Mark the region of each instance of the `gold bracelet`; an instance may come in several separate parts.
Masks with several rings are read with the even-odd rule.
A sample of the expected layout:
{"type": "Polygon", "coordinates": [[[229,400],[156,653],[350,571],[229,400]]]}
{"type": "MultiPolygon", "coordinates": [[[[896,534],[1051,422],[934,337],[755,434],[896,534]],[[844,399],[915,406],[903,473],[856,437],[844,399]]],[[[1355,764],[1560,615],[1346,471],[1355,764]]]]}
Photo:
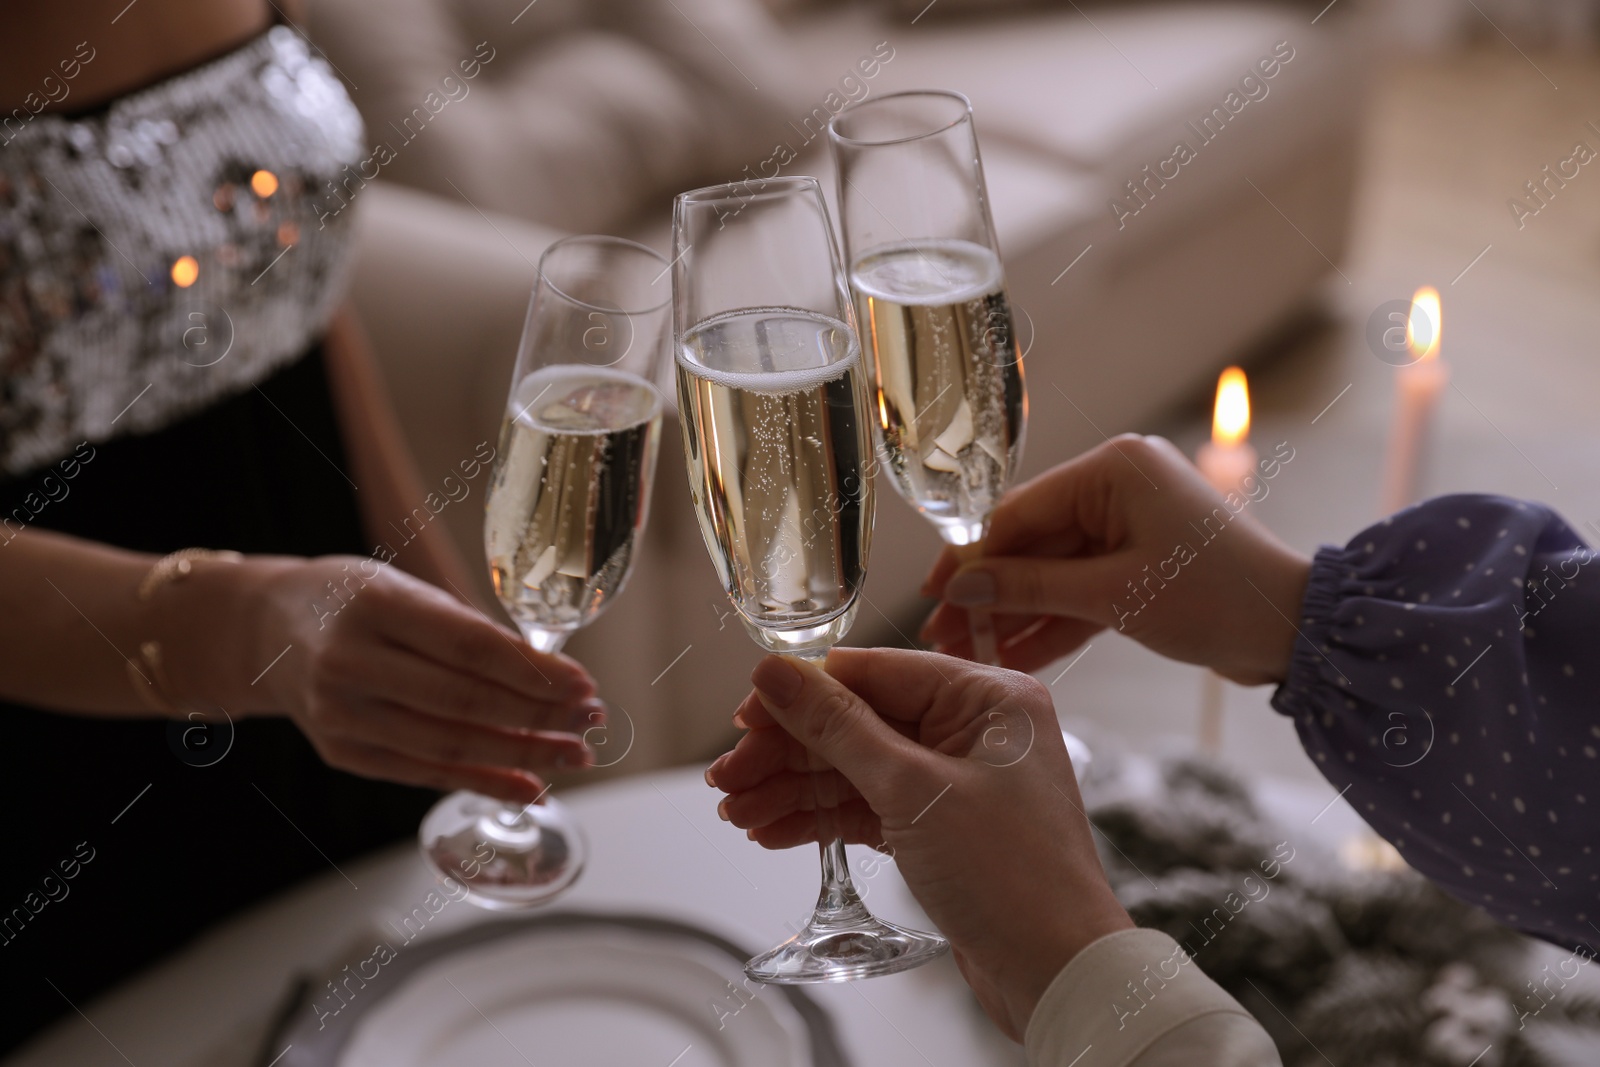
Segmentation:
{"type": "MultiPolygon", "coordinates": [[[[165,671],[161,644],[155,640],[140,643],[138,659],[125,660],[128,677],[138,697],[150,710],[167,717],[183,717],[184,711],[173,701],[165,671]]],[[[159,589],[166,585],[181,581],[191,574],[196,560],[237,563],[244,559],[238,552],[188,548],[164,556],[154,564],[137,588],[136,597],[139,602],[148,603],[159,589]]]]}

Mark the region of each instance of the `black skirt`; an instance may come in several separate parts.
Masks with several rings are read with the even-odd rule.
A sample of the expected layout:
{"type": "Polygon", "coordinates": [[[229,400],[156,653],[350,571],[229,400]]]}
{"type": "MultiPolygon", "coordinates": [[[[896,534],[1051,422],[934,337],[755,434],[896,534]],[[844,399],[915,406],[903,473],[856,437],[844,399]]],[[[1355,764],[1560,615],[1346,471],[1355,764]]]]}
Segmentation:
{"type": "MultiPolygon", "coordinates": [[[[8,828],[0,872],[0,973],[4,973],[5,1008],[0,1011],[0,1051],[9,1050],[36,1031],[107,989],[242,908],[313,875],[330,873],[356,855],[412,835],[435,793],[363,779],[327,768],[293,724],[276,717],[236,722],[230,748],[224,726],[181,736],[186,726],[162,720],[94,719],[0,703],[0,818],[8,828]]],[[[58,465],[0,483],[0,516],[29,502],[33,526],[158,555],[191,546],[288,555],[368,554],[320,349],[315,349],[262,384],[159,432],[101,443],[69,482],[54,481],[46,498],[40,484],[58,465]]]]}

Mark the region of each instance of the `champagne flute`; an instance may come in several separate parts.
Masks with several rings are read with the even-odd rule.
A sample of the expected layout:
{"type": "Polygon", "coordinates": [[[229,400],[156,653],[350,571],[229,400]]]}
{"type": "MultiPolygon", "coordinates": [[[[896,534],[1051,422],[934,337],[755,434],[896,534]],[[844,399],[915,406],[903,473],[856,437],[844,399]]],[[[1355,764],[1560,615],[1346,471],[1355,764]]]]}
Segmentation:
{"type": "MultiPolygon", "coordinates": [[[[879,96],[841,112],[830,124],[830,144],[838,166],[838,195],[850,281],[874,386],[881,453],[894,489],[933,523],[945,542],[979,556],[990,517],[1020,464],[1027,413],[1027,395],[969,102],[959,92],[915,91],[879,96]]],[[[999,661],[991,615],[971,611],[975,657],[990,664],[999,661]]]]}
{"type": "MultiPolygon", "coordinates": [[[[555,242],[541,256],[513,375],[486,502],[485,547],[496,595],[532,649],[556,653],[573,632],[593,621],[624,587],[646,519],[659,444],[662,404],[660,381],[670,298],[669,263],[646,246],[611,236],[574,236],[555,242]]],[[[419,834],[424,856],[437,872],[467,885],[473,903],[493,910],[532,907],[560,895],[580,874],[587,857],[587,843],[567,809],[552,797],[520,807],[460,790],[440,800],[424,819],[419,834]]]]}
{"type": "MultiPolygon", "coordinates": [[[[720,579],[746,630],[761,648],[822,663],[854,619],[869,552],[874,512],[868,396],[849,296],[820,186],[813,177],[786,177],[705,188],[678,195],[674,210],[673,313],[679,404],[691,491],[705,541],[720,579]]],[[[814,775],[824,887],[805,929],[746,964],[746,974],[759,981],[789,984],[848,980],[892,973],[922,964],[948,950],[943,937],[897,927],[872,916],[852,886],[827,775],[814,775]]]]}

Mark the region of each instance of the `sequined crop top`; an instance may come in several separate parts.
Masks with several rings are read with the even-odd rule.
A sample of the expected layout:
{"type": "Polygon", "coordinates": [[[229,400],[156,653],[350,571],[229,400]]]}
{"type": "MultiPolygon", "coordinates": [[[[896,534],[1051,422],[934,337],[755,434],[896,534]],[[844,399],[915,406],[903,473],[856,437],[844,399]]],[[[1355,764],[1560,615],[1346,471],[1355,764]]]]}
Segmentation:
{"type": "Polygon", "coordinates": [[[78,443],[153,431],[252,386],[304,353],[324,329],[342,289],[351,249],[351,214],[315,210],[361,153],[362,122],[339,81],[292,29],[278,25],[233,52],[79,117],[44,113],[0,133],[0,471],[17,475],[68,454],[78,443]]]}

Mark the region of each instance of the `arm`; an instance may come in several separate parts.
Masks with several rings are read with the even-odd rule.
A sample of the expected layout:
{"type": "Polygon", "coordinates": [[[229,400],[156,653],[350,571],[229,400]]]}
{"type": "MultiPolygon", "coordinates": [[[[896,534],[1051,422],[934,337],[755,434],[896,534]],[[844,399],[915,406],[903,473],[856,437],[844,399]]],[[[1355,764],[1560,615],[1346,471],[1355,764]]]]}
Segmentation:
{"type": "Polygon", "coordinates": [[[1595,639],[1600,603],[1595,554],[1557,514],[1540,505],[1480,494],[1439,497],[1384,519],[1342,547],[1324,547],[1315,557],[1287,679],[1273,697],[1274,708],[1291,718],[1314,765],[1411,865],[1445,890],[1515,929],[1570,947],[1591,941],[1594,882],[1600,872],[1592,847],[1593,782],[1600,767],[1600,702],[1595,699],[1595,639]]]}
{"type": "Polygon", "coordinates": [[[1073,650],[1102,628],[1113,627],[1167,657],[1206,666],[1242,684],[1281,683],[1272,705],[1291,718],[1314,765],[1409,863],[1441,888],[1517,929],[1570,946],[1593,937],[1584,875],[1600,877],[1584,817],[1600,755],[1600,710],[1590,681],[1600,585],[1591,575],[1595,554],[1547,507],[1488,496],[1445,496],[1385,519],[1342,548],[1324,548],[1313,562],[1290,551],[1250,519],[1243,498],[1259,498],[1294,451],[1283,445],[1229,498],[1214,493],[1169,442],[1127,435],[1063,464],[1008,494],[995,513],[987,557],[965,564],[946,551],[924,590],[945,599],[924,627],[923,638],[958,655],[969,654],[967,607],[993,612],[1005,666],[1032,671],[1073,650]],[[1501,827],[1516,849],[1490,846],[1501,827]]]}
{"type": "Polygon", "coordinates": [[[1198,969],[1175,941],[1160,931],[1141,929],[1107,935],[1084,949],[1065,965],[1040,1000],[1026,1031],[1028,1064],[1037,1067],[1186,1067],[1193,1064],[1233,1067],[1279,1067],[1281,1060],[1268,1034],[1237,1002],[1198,969]]]}
{"type": "Polygon", "coordinates": [[[1544,506],[1485,495],[1456,495],[1437,498],[1405,510],[1359,533],[1345,547],[1324,547],[1315,557],[1301,611],[1301,630],[1286,679],[1273,701],[1287,715],[1333,711],[1336,723],[1317,726],[1318,730],[1347,729],[1390,711],[1411,712],[1420,704],[1449,702],[1452,718],[1494,721],[1511,706],[1547,709],[1551,728],[1593,716],[1593,700],[1580,692],[1577,663],[1586,669],[1600,607],[1600,581],[1589,571],[1597,556],[1558,515],[1544,506]],[[1358,715],[1347,715],[1351,698],[1360,706],[1358,715]]]}
{"type": "Polygon", "coordinates": [[[158,558],[41,530],[7,531],[8,540],[0,548],[0,647],[6,650],[7,667],[0,675],[0,697],[62,711],[128,716],[152,713],[132,685],[126,662],[137,659],[140,642],[159,641],[175,673],[183,678],[183,692],[205,693],[218,703],[243,714],[268,710],[265,690],[246,685],[265,664],[252,666],[247,650],[255,645],[255,616],[246,609],[259,564],[196,563],[190,576],[147,604],[139,601],[135,592],[158,558]],[[188,650],[204,646],[206,654],[193,657],[188,650]]]}
{"type": "MultiPolygon", "coordinates": [[[[365,530],[374,544],[390,540],[384,530],[423,504],[426,494],[354,308],[347,304],[335,314],[324,342],[330,386],[356,480],[363,488],[358,494],[365,530]]],[[[467,599],[474,587],[463,560],[442,523],[428,523],[418,536],[398,551],[395,560],[409,573],[467,599]]]]}
{"type": "Polygon", "coordinates": [[[0,552],[0,646],[5,658],[0,697],[50,709],[108,716],[152,715],[126,664],[135,662],[146,693],[179,710],[241,717],[260,713],[289,715],[329,764],[362,775],[439,788],[462,788],[525,803],[541,794],[544,784],[528,768],[586,765],[591,754],[577,733],[599,721],[592,681],[574,660],[531,652],[516,636],[439,589],[362,557],[297,558],[254,556],[235,562],[197,560],[188,576],[158,584],[147,599],[137,594],[157,559],[46,531],[5,527],[0,552]],[[158,643],[163,676],[155,687],[140,645],[158,643]]]}

